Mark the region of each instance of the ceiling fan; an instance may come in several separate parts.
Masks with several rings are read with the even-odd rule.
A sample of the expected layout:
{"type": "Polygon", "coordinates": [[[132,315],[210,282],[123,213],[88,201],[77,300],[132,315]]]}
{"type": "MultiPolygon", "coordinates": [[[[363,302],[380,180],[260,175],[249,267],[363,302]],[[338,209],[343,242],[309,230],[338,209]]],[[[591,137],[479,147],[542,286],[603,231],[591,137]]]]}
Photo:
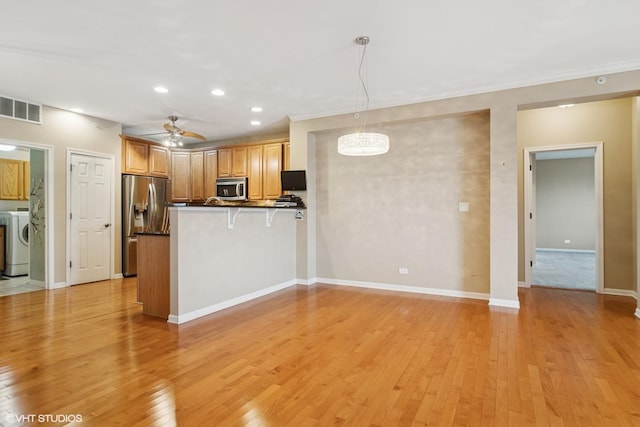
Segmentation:
{"type": "MultiPolygon", "coordinates": [[[[165,123],[163,126],[167,133],[167,138],[163,141],[165,145],[171,147],[182,146],[182,137],[190,138],[194,138],[202,140],[207,140],[204,136],[196,133],[183,130],[176,126],[175,123],[178,119],[178,117],[174,115],[168,117],[171,123],[165,123]]],[[[165,132],[160,132],[162,133],[147,134],[148,136],[153,135],[165,134],[165,132]]]]}

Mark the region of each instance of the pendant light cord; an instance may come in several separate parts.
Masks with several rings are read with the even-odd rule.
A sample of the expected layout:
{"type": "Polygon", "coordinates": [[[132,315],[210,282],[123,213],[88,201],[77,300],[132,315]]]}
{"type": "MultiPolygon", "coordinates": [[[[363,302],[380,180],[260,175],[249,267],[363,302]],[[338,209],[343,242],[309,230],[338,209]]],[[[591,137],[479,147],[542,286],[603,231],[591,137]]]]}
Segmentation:
{"type": "Polygon", "coordinates": [[[363,44],[363,49],[358,72],[360,81],[362,85],[363,91],[366,97],[365,112],[363,120],[362,131],[364,133],[366,129],[368,111],[369,109],[369,95],[366,84],[363,69],[368,41],[363,44]]]}

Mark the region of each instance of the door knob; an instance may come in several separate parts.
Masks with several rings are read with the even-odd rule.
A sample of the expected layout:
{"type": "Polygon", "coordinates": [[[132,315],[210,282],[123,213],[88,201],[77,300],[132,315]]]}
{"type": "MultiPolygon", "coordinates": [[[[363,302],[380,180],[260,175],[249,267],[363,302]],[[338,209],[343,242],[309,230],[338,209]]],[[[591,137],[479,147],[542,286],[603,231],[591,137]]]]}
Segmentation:
{"type": "Polygon", "coordinates": [[[110,223],[106,223],[105,225],[104,223],[105,228],[111,227],[110,226],[111,224],[110,223]]]}

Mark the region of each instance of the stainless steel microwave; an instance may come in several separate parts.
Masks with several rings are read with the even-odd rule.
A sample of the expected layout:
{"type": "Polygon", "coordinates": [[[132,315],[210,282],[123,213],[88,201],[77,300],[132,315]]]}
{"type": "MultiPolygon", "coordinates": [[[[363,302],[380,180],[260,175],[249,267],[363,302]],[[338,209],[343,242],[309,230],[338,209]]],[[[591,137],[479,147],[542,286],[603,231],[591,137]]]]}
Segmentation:
{"type": "Polygon", "coordinates": [[[230,178],[217,178],[216,183],[216,196],[223,200],[243,201],[247,200],[248,185],[248,181],[247,177],[234,177],[230,178]]]}

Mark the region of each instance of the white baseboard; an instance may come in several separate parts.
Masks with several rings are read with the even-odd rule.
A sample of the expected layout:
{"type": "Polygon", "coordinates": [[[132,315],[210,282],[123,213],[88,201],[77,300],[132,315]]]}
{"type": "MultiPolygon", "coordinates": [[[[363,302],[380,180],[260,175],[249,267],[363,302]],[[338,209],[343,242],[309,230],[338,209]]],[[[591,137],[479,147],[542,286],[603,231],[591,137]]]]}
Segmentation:
{"type": "Polygon", "coordinates": [[[316,283],[323,283],[340,286],[348,286],[390,291],[414,293],[452,297],[488,300],[489,294],[452,290],[420,287],[371,282],[367,282],[346,280],[340,280],[325,278],[316,278],[316,283]]]}
{"type": "Polygon", "coordinates": [[[525,284],[525,282],[523,282],[519,281],[518,283],[518,287],[521,288],[530,288],[531,286],[525,284]]]}
{"type": "Polygon", "coordinates": [[[637,308],[635,312],[635,316],[640,319],[640,307],[638,308],[637,308]]]}
{"type": "Polygon", "coordinates": [[[50,289],[57,289],[64,288],[70,286],[65,282],[56,282],[58,283],[54,283],[52,288],[50,289]]]}
{"type": "Polygon", "coordinates": [[[301,285],[307,286],[311,286],[318,282],[317,281],[316,279],[296,279],[296,284],[301,285]]]}
{"type": "Polygon", "coordinates": [[[225,301],[183,314],[179,315],[170,314],[167,321],[168,323],[177,324],[181,324],[222,310],[275,292],[297,284],[297,280],[295,279],[247,294],[225,301]]]}
{"type": "Polygon", "coordinates": [[[122,279],[123,277],[122,273],[119,273],[112,275],[111,279],[122,279]]]}
{"type": "Polygon", "coordinates": [[[510,300],[491,298],[489,301],[489,305],[493,307],[499,307],[515,309],[519,309],[520,305],[519,300],[510,300]]]}
{"type": "Polygon", "coordinates": [[[611,288],[606,288],[603,290],[603,294],[608,295],[622,296],[626,296],[631,297],[637,300],[638,299],[637,294],[635,291],[631,290],[623,290],[611,288]]]}

